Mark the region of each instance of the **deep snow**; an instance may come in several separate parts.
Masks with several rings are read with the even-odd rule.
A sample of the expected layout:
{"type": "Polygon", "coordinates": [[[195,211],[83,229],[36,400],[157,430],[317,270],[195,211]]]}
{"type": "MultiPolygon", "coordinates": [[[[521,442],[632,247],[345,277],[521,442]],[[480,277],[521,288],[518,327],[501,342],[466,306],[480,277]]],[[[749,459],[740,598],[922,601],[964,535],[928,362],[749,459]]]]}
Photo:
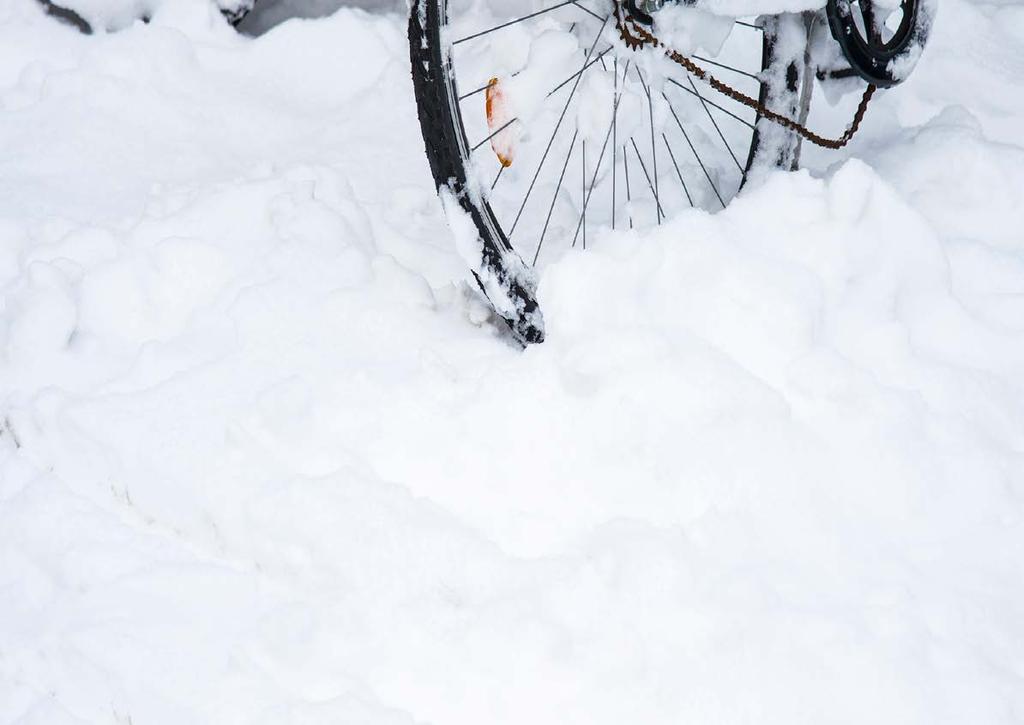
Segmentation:
{"type": "Polygon", "coordinates": [[[549,341],[522,352],[507,343],[470,287],[428,176],[412,99],[402,16],[344,9],[325,19],[287,21],[258,38],[239,37],[201,0],[168,4],[150,24],[86,38],[44,16],[32,0],[3,0],[0,24],[0,723],[822,723],[1022,723],[1024,718],[1024,150],[1017,137],[1024,121],[1024,8],[1015,4],[942,0],[933,40],[910,82],[876,101],[857,140],[841,155],[804,151],[813,172],[771,176],[715,215],[692,211],[647,234],[610,233],[549,267],[540,288],[549,341]]]}

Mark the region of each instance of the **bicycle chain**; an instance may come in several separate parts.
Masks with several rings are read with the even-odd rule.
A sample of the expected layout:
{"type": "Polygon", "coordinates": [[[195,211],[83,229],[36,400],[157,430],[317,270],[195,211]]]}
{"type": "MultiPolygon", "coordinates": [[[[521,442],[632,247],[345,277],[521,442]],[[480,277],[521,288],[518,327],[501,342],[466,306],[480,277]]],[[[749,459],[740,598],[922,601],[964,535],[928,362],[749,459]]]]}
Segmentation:
{"type": "Polygon", "coordinates": [[[876,85],[868,84],[861,99],[852,121],[842,136],[837,139],[826,138],[815,133],[802,124],[767,108],[764,104],[721,82],[691,60],[672,48],[665,47],[656,36],[642,27],[632,18],[623,18],[621,0],[612,0],[617,30],[625,44],[633,51],[644,47],[663,48],[666,56],[698,78],[733,100],[756,111],[759,116],[791,130],[812,143],[825,148],[836,150],[845,146],[859,129],[868,105],[876,89],[876,85]]]}

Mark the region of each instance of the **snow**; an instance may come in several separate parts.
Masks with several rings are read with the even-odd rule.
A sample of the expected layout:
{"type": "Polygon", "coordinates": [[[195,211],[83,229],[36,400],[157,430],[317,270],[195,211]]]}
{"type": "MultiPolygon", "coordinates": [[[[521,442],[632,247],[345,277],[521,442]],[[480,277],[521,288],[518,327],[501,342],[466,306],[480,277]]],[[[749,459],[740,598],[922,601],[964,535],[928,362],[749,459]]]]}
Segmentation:
{"type": "Polygon", "coordinates": [[[733,27],[734,19],[728,16],[713,14],[695,7],[672,4],[668,4],[656,13],[654,32],[659,40],[669,47],[685,55],[690,55],[704,51],[713,56],[717,55],[733,27]]]}
{"type": "MultiPolygon", "coordinates": [[[[1024,720],[1024,153],[1020,140],[1024,18],[1014,5],[943,0],[930,44],[907,84],[874,100],[860,135],[840,154],[803,149],[808,171],[767,176],[717,215],[691,210],[650,231],[606,233],[549,265],[538,285],[548,341],[521,352],[480,304],[432,186],[412,101],[403,16],[342,9],[327,18],[285,21],[258,38],[239,36],[200,0],[183,0],[122,32],[85,37],[45,16],[33,0],[7,0],[0,12],[0,723],[740,723],[1018,723],[1024,720]]],[[[855,97],[812,110],[811,125],[842,124],[855,97]]]]}

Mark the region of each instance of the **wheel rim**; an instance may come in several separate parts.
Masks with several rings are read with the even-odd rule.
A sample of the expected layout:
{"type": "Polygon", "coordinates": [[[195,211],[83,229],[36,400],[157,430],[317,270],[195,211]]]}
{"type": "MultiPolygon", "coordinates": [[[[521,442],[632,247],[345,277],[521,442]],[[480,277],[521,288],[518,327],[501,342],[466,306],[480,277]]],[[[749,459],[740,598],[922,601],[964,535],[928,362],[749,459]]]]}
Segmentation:
{"type": "MultiPolygon", "coordinates": [[[[449,109],[458,129],[459,151],[465,160],[468,190],[497,243],[515,250],[525,261],[541,268],[572,247],[583,248],[605,229],[655,226],[684,208],[697,207],[712,211],[723,208],[742,185],[756,117],[754,113],[699,82],[655,50],[631,51],[617,38],[611,4],[596,0],[569,0],[531,7],[520,4],[495,14],[486,5],[458,0],[438,0],[449,109]],[[492,112],[495,98],[503,99],[505,116],[492,112]],[[511,149],[511,159],[503,158],[501,149],[511,149]]],[[[695,53],[693,59],[740,89],[757,96],[763,48],[759,29],[747,20],[738,25],[727,28],[721,48],[695,53]]]]}

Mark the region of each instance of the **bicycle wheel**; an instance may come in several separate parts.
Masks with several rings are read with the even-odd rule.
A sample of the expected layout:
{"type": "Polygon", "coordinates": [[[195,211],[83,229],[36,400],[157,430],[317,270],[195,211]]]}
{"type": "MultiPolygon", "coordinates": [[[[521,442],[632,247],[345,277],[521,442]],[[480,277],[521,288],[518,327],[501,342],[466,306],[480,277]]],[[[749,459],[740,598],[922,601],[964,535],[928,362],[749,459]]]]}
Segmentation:
{"type": "MultiPolygon", "coordinates": [[[[795,167],[800,142],[792,132],[759,119],[755,111],[700,81],[656,48],[631,49],[617,28],[615,15],[623,10],[605,0],[427,0],[413,0],[409,26],[412,72],[421,126],[431,170],[459,246],[483,292],[520,341],[527,343],[543,340],[543,321],[534,296],[539,272],[567,249],[584,248],[600,229],[658,225],[683,208],[723,209],[755,166],[795,167]]],[[[760,21],[721,19],[685,7],[657,11],[654,29],[665,43],[691,45],[693,61],[741,92],[793,118],[804,118],[809,91],[806,54],[808,21],[801,15],[773,16],[760,21]]]]}

